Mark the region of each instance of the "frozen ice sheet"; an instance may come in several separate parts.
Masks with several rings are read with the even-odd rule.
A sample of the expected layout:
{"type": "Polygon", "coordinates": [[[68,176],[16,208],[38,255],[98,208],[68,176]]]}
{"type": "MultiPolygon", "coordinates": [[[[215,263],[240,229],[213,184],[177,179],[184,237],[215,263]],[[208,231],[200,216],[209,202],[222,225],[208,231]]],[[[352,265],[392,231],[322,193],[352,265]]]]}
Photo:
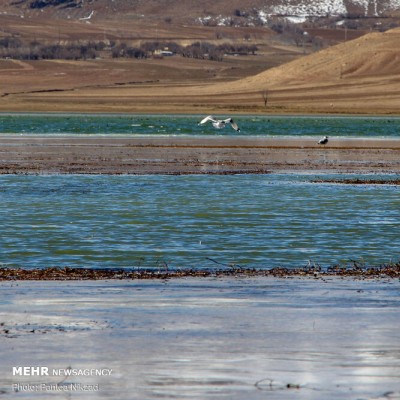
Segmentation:
{"type": "Polygon", "coordinates": [[[217,398],[242,399],[400,399],[400,282],[395,280],[314,279],[232,278],[208,278],[161,281],[30,282],[2,282],[0,294],[0,398],[113,399],[213,399],[217,398]],[[48,375],[21,376],[13,374],[13,366],[40,366],[48,368],[48,375]],[[64,369],[79,374],[66,377],[53,374],[64,369]],[[93,371],[109,371],[101,376],[93,371]]]}

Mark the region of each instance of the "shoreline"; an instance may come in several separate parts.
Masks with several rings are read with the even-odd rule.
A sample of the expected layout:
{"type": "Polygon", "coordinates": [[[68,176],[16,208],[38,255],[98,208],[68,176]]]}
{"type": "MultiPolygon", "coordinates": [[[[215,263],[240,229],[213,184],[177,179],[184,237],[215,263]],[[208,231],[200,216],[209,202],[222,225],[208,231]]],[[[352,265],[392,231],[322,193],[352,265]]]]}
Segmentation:
{"type": "Polygon", "coordinates": [[[124,174],[140,175],[147,174],[253,174],[301,172],[299,171],[342,173],[400,173],[400,139],[386,138],[332,138],[326,147],[318,145],[315,138],[282,138],[258,136],[166,136],[162,137],[146,136],[112,136],[32,135],[0,135],[0,174],[32,174],[36,175],[55,174],[107,174],[111,175],[124,174]]]}

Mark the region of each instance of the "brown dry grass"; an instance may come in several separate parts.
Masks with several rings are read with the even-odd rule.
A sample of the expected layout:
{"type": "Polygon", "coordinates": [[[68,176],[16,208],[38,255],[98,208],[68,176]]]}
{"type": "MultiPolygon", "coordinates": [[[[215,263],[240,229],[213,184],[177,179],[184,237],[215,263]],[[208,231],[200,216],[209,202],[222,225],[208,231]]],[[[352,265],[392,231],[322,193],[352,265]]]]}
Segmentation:
{"type": "Polygon", "coordinates": [[[28,23],[12,16],[1,16],[5,31],[28,37],[34,33],[34,39],[50,40],[58,37],[61,42],[68,42],[82,38],[97,40],[104,38],[127,38],[131,44],[146,39],[168,39],[186,43],[197,40],[241,42],[247,33],[253,42],[261,48],[257,56],[225,57],[223,62],[187,59],[177,56],[156,60],[117,60],[107,59],[84,61],[28,61],[0,60],[0,111],[67,111],[108,112],[223,113],[345,113],[398,114],[400,109],[400,67],[398,49],[400,30],[369,34],[310,55],[303,56],[302,49],[285,47],[275,42],[270,31],[260,28],[189,27],[182,25],[136,23],[133,29],[131,20],[102,19],[93,24],[76,21],[30,19],[28,23]],[[265,109],[262,93],[268,89],[268,108],[265,109]]]}
{"type": "Polygon", "coordinates": [[[229,86],[225,85],[219,90],[225,93],[234,92],[239,93],[250,102],[259,87],[268,86],[271,91],[272,102],[278,107],[322,112],[385,113],[400,113],[400,68],[398,48],[400,37],[400,30],[396,29],[383,33],[371,33],[357,39],[329,48],[318,53],[301,58],[282,66],[236,82],[229,86]]]}

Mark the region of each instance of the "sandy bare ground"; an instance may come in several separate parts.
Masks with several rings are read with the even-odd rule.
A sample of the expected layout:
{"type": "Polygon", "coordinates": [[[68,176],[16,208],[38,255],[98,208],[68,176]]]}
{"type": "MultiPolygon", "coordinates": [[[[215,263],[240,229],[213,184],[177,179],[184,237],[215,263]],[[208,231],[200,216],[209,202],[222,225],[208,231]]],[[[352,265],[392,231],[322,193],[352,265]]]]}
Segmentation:
{"type": "Polygon", "coordinates": [[[0,136],[0,174],[46,174],[50,173],[71,174],[201,174],[258,173],[298,171],[324,171],[357,172],[392,173],[400,171],[400,140],[378,139],[333,139],[325,146],[317,145],[316,139],[310,138],[299,139],[255,137],[156,137],[128,137],[118,136],[110,138],[105,137],[39,136],[10,136],[0,136]]]}

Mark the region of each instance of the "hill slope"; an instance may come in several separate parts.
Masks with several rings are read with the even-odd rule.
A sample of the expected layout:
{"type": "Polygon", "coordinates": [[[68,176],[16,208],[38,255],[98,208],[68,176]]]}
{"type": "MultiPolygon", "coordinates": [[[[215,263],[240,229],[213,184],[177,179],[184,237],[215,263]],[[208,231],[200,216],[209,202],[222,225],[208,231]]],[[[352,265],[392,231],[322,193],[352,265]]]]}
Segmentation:
{"type": "MultiPolygon", "coordinates": [[[[207,62],[202,76],[197,75],[198,79],[182,82],[182,72],[177,71],[177,80],[164,80],[146,81],[146,72],[157,65],[162,70],[167,66],[163,60],[148,62],[144,67],[142,80],[137,82],[137,70],[131,68],[128,62],[118,64],[111,60],[106,70],[104,65],[86,61],[86,65],[58,62],[52,66],[57,65],[57,73],[42,75],[43,81],[35,77],[41,76],[28,62],[19,70],[18,77],[21,81],[21,91],[2,95],[0,102],[0,109],[12,111],[73,111],[158,112],[179,112],[227,114],[240,113],[341,113],[400,114],[400,55],[397,48],[400,38],[400,28],[383,33],[372,33],[351,41],[335,46],[246,78],[227,81],[216,80],[209,75],[213,63],[207,62]],[[125,84],[113,84],[112,74],[117,68],[122,68],[130,81],[125,84]],[[23,90],[33,82],[41,85],[32,91],[23,90]],[[53,89],[43,91],[44,82],[53,89]],[[264,106],[264,94],[268,96],[267,107],[264,106]],[[79,65],[82,70],[78,74],[74,72],[79,65]],[[99,84],[99,75],[103,84],[99,84]],[[77,80],[69,82],[68,78],[77,80]],[[102,71],[100,76],[96,71],[102,71]]],[[[186,59],[171,59],[168,65],[172,68],[186,59]]]]}
{"type": "Polygon", "coordinates": [[[247,78],[237,83],[236,87],[243,86],[248,88],[256,87],[261,83],[268,83],[273,87],[285,85],[300,85],[332,83],[341,80],[350,80],[370,78],[380,78],[384,79],[390,76],[400,75],[400,54],[398,48],[398,44],[400,40],[400,29],[395,29],[382,33],[373,33],[367,34],[357,39],[334,46],[298,59],[282,66],[261,73],[253,77],[247,78]]]}
{"type": "MultiPolygon", "coordinates": [[[[0,109],[4,111],[86,111],[186,112],[343,112],[400,113],[400,55],[398,48],[400,28],[382,33],[372,33],[303,57],[301,47],[297,47],[296,60],[254,75],[270,66],[280,52],[285,51],[280,43],[269,48],[265,44],[273,34],[262,26],[252,32],[252,40],[258,44],[264,42],[263,54],[250,57],[229,56],[221,63],[205,60],[192,60],[177,56],[162,60],[130,60],[98,59],[82,61],[55,60],[25,61],[6,59],[0,61],[0,109]],[[264,108],[264,93],[268,94],[268,105],[264,108]]],[[[142,17],[152,22],[148,35],[153,38],[176,36],[182,40],[219,40],[222,30],[209,27],[171,24],[172,30],[164,29],[168,23],[159,24],[147,16],[136,13],[145,11],[158,18],[165,18],[165,11],[189,18],[209,13],[216,13],[225,2],[158,0],[140,1],[116,0],[112,2],[103,0],[74,1],[40,0],[36,7],[31,7],[32,1],[15,2],[0,0],[3,13],[0,17],[8,21],[8,31],[3,30],[3,35],[16,35],[24,29],[27,36],[43,40],[54,37],[60,42],[84,37],[96,40],[121,38],[140,41],[144,37],[145,29],[151,24],[143,22],[142,17]],[[9,15],[17,10],[22,13],[32,13],[28,19],[9,15]],[[42,26],[41,37],[34,21],[42,26]],[[136,29],[143,35],[136,39],[136,29]]],[[[377,2],[370,0],[353,0],[352,4],[369,14],[371,10],[392,10],[399,0],[377,2]]],[[[279,7],[280,1],[240,0],[241,10],[252,5],[279,7]]],[[[230,40],[243,41],[249,28],[225,28],[230,40]]],[[[305,5],[332,4],[340,8],[341,0],[308,2],[304,0],[294,1],[289,4],[305,5]]],[[[227,13],[233,13],[232,8],[239,5],[239,1],[230,3],[227,13]]]]}
{"type": "Polygon", "coordinates": [[[111,17],[114,12],[122,16],[131,15],[150,18],[164,18],[168,16],[187,21],[198,19],[205,21],[215,18],[222,24],[225,18],[234,16],[253,20],[258,15],[262,19],[272,15],[303,16],[351,15],[361,17],[369,16],[369,17],[398,15],[400,0],[293,0],[289,2],[285,0],[204,0],[200,2],[195,0],[149,0],[145,1],[135,0],[24,0],[15,1],[9,0],[0,0],[0,7],[3,12],[12,13],[27,16],[42,13],[55,17],[63,18],[86,17],[93,11],[95,16],[111,17]]]}
{"type": "Polygon", "coordinates": [[[400,29],[396,29],[381,33],[371,33],[354,40],[331,47],[253,76],[249,77],[227,84],[221,84],[213,89],[212,93],[218,96],[229,96],[235,94],[238,104],[258,104],[262,103],[261,92],[267,90],[269,97],[269,105],[271,110],[287,109],[326,112],[380,112],[400,113],[400,54],[398,50],[398,44],[400,40],[400,29]]]}

